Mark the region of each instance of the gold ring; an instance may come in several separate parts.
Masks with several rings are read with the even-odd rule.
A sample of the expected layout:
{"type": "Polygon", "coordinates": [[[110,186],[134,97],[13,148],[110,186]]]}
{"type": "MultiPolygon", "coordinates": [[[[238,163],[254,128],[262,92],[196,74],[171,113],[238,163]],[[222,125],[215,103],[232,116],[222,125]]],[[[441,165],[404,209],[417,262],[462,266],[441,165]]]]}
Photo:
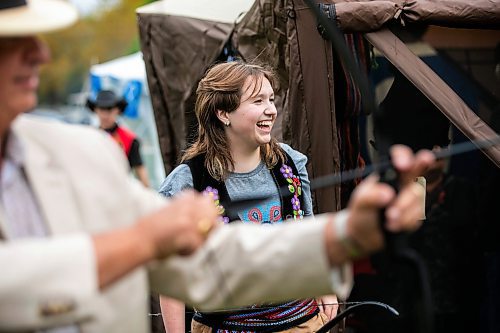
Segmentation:
{"type": "Polygon", "coordinates": [[[203,218],[197,222],[197,226],[198,230],[202,235],[207,236],[212,228],[213,226],[213,225],[209,219],[205,218],[203,218]]]}

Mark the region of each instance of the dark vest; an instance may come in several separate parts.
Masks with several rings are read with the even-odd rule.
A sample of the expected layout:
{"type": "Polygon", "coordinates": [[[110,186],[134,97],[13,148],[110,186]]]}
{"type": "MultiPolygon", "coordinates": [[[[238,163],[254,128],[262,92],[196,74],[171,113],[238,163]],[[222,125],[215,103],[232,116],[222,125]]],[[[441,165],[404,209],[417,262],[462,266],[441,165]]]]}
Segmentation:
{"type": "MultiPolygon", "coordinates": [[[[216,181],[208,172],[204,165],[205,155],[201,154],[185,162],[189,166],[193,179],[193,186],[197,191],[202,192],[209,186],[218,190],[219,200],[220,204],[225,208],[224,216],[228,218],[230,222],[239,220],[238,211],[230,211],[231,200],[224,182],[216,181]]],[[[294,213],[292,202],[291,202],[293,195],[288,189],[290,183],[284,176],[280,170],[283,165],[278,164],[270,170],[275,184],[279,190],[279,194],[281,206],[281,215],[283,220],[294,217],[294,213]]],[[[223,322],[230,316],[236,314],[243,314],[256,310],[251,308],[249,309],[240,309],[234,312],[196,312],[193,319],[212,328],[212,332],[216,332],[220,327],[224,327],[223,322]]],[[[316,307],[312,313],[288,323],[284,325],[282,323],[278,326],[280,330],[288,329],[308,320],[318,313],[318,309],[315,302],[316,307]]],[[[286,160],[285,164],[291,168],[294,175],[301,181],[299,175],[298,171],[291,157],[285,153],[286,160]]],[[[231,326],[231,330],[236,329],[243,331],[249,331],[250,328],[245,326],[240,327],[236,327],[231,326]]],[[[300,206],[303,209],[303,193],[298,195],[300,206]]]]}
{"type": "MultiPolygon", "coordinates": [[[[231,200],[224,182],[216,181],[208,172],[204,165],[205,158],[205,154],[201,154],[185,162],[183,162],[189,166],[193,179],[193,186],[197,191],[202,192],[209,186],[218,190],[220,204],[226,209],[224,214],[230,221],[239,220],[238,212],[230,209],[231,200]]],[[[270,170],[277,188],[281,190],[279,192],[281,207],[281,212],[283,220],[293,218],[294,214],[291,200],[294,194],[289,191],[285,190],[290,184],[280,171],[282,164],[277,164],[270,170]]],[[[286,160],[285,164],[291,167],[293,173],[301,181],[296,167],[291,157],[285,153],[286,160]]],[[[304,208],[303,198],[302,194],[298,196],[301,208],[304,208]]]]}

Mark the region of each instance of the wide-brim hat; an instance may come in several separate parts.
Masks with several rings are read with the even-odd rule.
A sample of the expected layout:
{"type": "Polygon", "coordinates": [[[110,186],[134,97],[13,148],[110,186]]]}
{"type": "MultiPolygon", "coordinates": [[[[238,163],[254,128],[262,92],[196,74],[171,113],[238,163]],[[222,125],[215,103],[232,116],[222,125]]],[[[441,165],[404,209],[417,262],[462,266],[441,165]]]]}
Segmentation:
{"type": "Polygon", "coordinates": [[[123,112],[128,104],[125,99],[117,96],[113,91],[107,90],[101,90],[98,94],[95,100],[88,98],[86,105],[90,110],[95,111],[95,108],[109,109],[115,107],[119,108],[120,112],[123,112]]]}
{"type": "Polygon", "coordinates": [[[68,2],[61,0],[0,0],[0,37],[4,36],[25,36],[34,35],[60,29],[68,26],[74,23],[78,18],[78,14],[76,8],[68,2]]]}

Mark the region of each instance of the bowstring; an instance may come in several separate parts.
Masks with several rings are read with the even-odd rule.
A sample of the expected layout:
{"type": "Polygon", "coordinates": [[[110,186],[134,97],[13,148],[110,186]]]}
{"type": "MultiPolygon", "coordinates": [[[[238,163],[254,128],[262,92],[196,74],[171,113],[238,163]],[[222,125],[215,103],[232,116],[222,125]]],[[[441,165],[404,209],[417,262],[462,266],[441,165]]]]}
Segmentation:
{"type": "MultiPolygon", "coordinates": [[[[347,306],[363,304],[370,301],[353,301],[349,302],[345,302],[323,303],[321,303],[321,306],[332,306],[347,305],[347,306]]],[[[278,305],[274,306],[271,304],[264,306],[259,305],[258,308],[259,310],[263,310],[280,308],[284,309],[297,307],[293,305],[278,305]]],[[[248,310],[252,307],[241,307],[239,308],[235,308],[220,310],[211,310],[210,313],[216,313],[235,312],[243,310],[248,310]]],[[[320,304],[316,305],[312,304],[310,305],[306,305],[302,308],[308,308],[318,306],[320,304]]],[[[161,316],[161,313],[150,313],[149,316],[161,316]]],[[[196,313],[196,311],[184,311],[190,314],[196,313]]]]}

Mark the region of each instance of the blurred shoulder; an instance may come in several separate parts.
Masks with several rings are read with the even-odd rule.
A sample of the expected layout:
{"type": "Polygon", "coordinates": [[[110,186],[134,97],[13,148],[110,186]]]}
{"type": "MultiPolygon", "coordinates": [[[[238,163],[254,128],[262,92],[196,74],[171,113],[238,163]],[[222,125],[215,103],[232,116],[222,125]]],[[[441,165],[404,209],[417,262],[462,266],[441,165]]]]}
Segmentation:
{"type": "Polygon", "coordinates": [[[14,121],[13,126],[14,130],[19,133],[21,137],[34,140],[36,139],[46,141],[54,140],[61,144],[64,144],[65,140],[69,140],[73,143],[84,142],[88,140],[106,140],[107,136],[103,131],[87,125],[70,124],[38,115],[25,114],[20,116],[14,121]]]}
{"type": "MultiPolygon", "coordinates": [[[[78,161],[83,164],[88,164],[90,163],[102,166],[109,164],[117,165],[128,165],[122,150],[113,140],[108,134],[101,130],[87,125],[82,125],[70,124],[40,116],[27,114],[18,117],[13,124],[12,129],[29,152],[42,152],[56,159],[62,163],[66,163],[78,161]]],[[[128,166],[124,169],[128,170],[128,166]]]]}

